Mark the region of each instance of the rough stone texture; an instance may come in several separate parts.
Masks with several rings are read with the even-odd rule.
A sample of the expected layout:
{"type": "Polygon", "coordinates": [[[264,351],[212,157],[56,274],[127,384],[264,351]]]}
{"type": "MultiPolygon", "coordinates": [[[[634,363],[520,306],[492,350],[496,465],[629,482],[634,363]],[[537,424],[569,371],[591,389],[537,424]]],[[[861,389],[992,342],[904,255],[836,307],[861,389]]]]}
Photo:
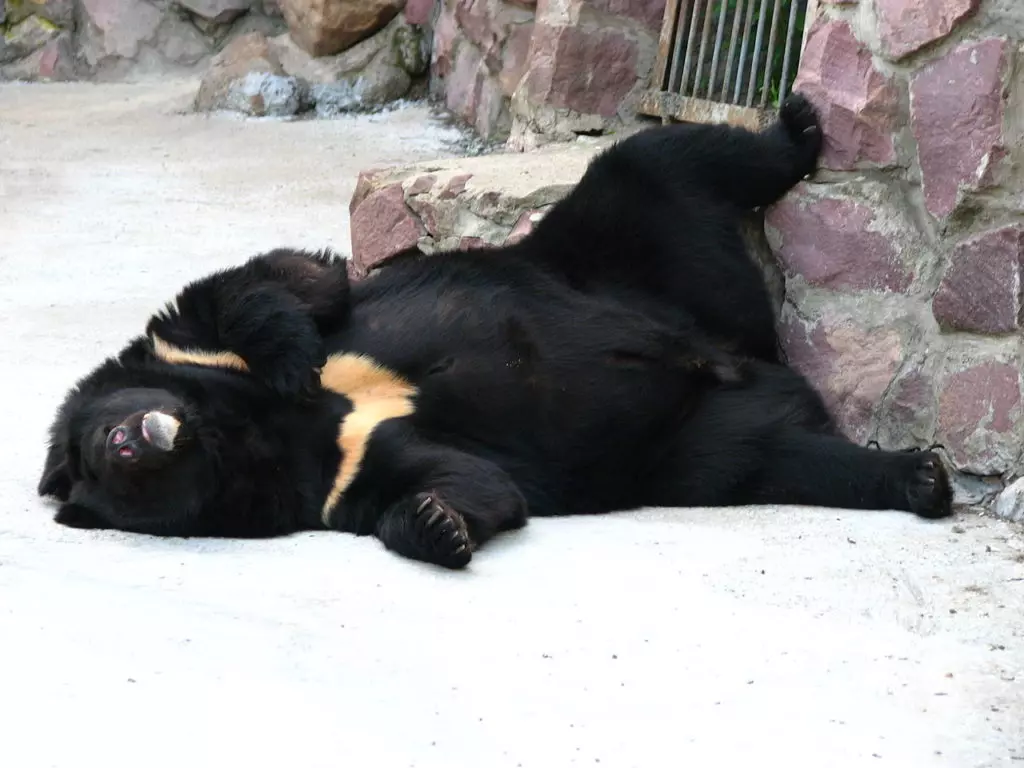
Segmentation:
{"type": "Polygon", "coordinates": [[[404,96],[412,85],[412,74],[422,74],[423,59],[416,48],[422,41],[422,34],[398,16],[382,31],[336,56],[315,58],[299,47],[288,33],[268,39],[258,32],[239,37],[217,56],[203,80],[195,104],[198,110],[229,109],[252,115],[273,115],[292,114],[312,109],[318,117],[326,118],[349,112],[374,109],[404,96]],[[271,77],[240,81],[253,72],[271,77]]]}
{"type": "Polygon", "coordinates": [[[502,138],[507,135],[510,127],[509,100],[522,75],[533,27],[531,12],[501,0],[448,0],[442,3],[434,30],[431,60],[431,91],[444,101],[446,106],[485,138],[502,138]]]}
{"type": "Polygon", "coordinates": [[[863,443],[871,435],[872,419],[878,404],[894,379],[905,354],[904,346],[898,331],[888,327],[871,328],[862,326],[860,319],[836,314],[827,314],[815,323],[808,325],[792,314],[785,318],[780,330],[789,362],[822,392],[827,406],[845,433],[853,439],[863,443]]]}
{"type": "Polygon", "coordinates": [[[298,45],[313,56],[334,55],[368,37],[391,21],[404,6],[404,0],[280,0],[280,5],[292,36],[298,45]]]}
{"type": "Polygon", "coordinates": [[[974,237],[958,246],[950,256],[950,263],[933,301],[933,311],[937,320],[942,327],[952,330],[991,334],[1008,333],[1021,328],[1021,270],[1024,263],[1024,227],[1016,226],[999,229],[974,237]]]}
{"type": "Polygon", "coordinates": [[[197,64],[206,59],[213,51],[216,45],[212,41],[201,33],[195,26],[184,20],[173,16],[166,16],[159,29],[156,40],[156,46],[169,61],[188,66],[197,64]]]}
{"type": "Polygon", "coordinates": [[[957,206],[961,188],[968,191],[991,185],[994,169],[1004,155],[1002,132],[1004,108],[1002,79],[1006,68],[1006,40],[990,38],[979,42],[963,44],[939,59],[925,66],[911,78],[911,123],[917,143],[927,209],[936,217],[947,217],[957,206]]]}
{"type": "Polygon", "coordinates": [[[74,23],[75,0],[9,0],[6,5],[0,1],[0,23],[15,24],[33,15],[64,28],[71,28],[74,23]]]}
{"type": "Polygon", "coordinates": [[[209,70],[202,80],[195,101],[195,108],[200,111],[229,108],[235,102],[227,100],[233,84],[251,74],[259,74],[283,76],[285,72],[273,48],[265,36],[258,33],[253,33],[235,39],[215,57],[209,70]]]}
{"type": "Polygon", "coordinates": [[[893,236],[892,228],[907,229],[897,217],[895,227],[891,221],[882,221],[878,210],[866,198],[862,201],[845,197],[819,197],[807,191],[807,185],[803,185],[768,211],[765,222],[767,235],[774,251],[790,277],[800,277],[811,285],[838,290],[858,291],[871,290],[902,292],[907,290],[911,281],[910,270],[903,264],[898,248],[899,240],[893,236]]]}
{"type": "Polygon", "coordinates": [[[370,169],[361,173],[350,206],[352,229],[352,277],[362,278],[377,262],[402,249],[415,246],[428,253],[440,249],[464,247],[486,247],[519,240],[529,232],[544,213],[576,183],[594,154],[608,142],[591,140],[568,146],[553,146],[528,155],[513,153],[467,158],[388,169],[370,169]]]}
{"type": "Polygon", "coordinates": [[[435,4],[435,0],[407,0],[404,10],[405,19],[411,24],[422,25],[429,23],[433,10],[435,4]]]}
{"type": "Polygon", "coordinates": [[[218,107],[257,117],[282,117],[294,115],[302,108],[304,101],[304,83],[293,77],[255,72],[249,72],[243,77],[230,83],[223,102],[218,107]]]}
{"type": "Polygon", "coordinates": [[[0,64],[7,64],[27,56],[40,49],[61,32],[58,28],[36,16],[31,16],[13,25],[5,34],[0,35],[0,64]]]}
{"type": "Polygon", "coordinates": [[[345,76],[364,69],[380,54],[388,40],[387,36],[375,35],[334,56],[313,57],[297,45],[288,32],[270,39],[270,45],[284,69],[290,74],[312,83],[330,83],[335,82],[345,76]]]}
{"type": "Polygon", "coordinates": [[[219,24],[230,22],[245,13],[253,5],[253,0],[176,0],[176,2],[193,13],[209,21],[219,24]]]}
{"type": "Polygon", "coordinates": [[[937,442],[947,447],[960,503],[988,503],[1006,483],[1024,474],[1020,369],[1024,243],[1019,213],[1024,209],[1024,80],[1020,79],[1024,9],[1012,0],[879,0],[856,5],[826,0],[810,32],[794,87],[807,94],[822,113],[826,144],[819,172],[765,212],[765,233],[786,278],[781,327],[785,352],[819,387],[845,430],[856,440],[872,439],[889,448],[923,447],[937,442]]]}
{"type": "Polygon", "coordinates": [[[967,471],[983,475],[1000,473],[1015,463],[1020,455],[1019,431],[1021,414],[1020,367],[1018,362],[1005,362],[994,359],[968,365],[947,375],[939,395],[939,439],[953,455],[958,464],[967,471]]]}
{"type": "Polygon", "coordinates": [[[63,80],[79,78],[110,81],[138,76],[180,75],[193,73],[233,39],[256,30],[272,36],[287,28],[273,0],[8,0],[4,1],[4,34],[0,35],[0,80],[63,80]]]}
{"type": "Polygon", "coordinates": [[[402,184],[394,183],[366,195],[354,209],[351,214],[352,264],[355,275],[362,276],[375,264],[393,253],[415,246],[426,231],[419,220],[406,204],[402,184]]]}
{"type": "Polygon", "coordinates": [[[359,74],[344,78],[336,82],[316,84],[313,88],[310,96],[315,105],[316,114],[321,117],[331,117],[342,113],[377,107],[400,98],[409,90],[411,79],[404,70],[380,58],[376,63],[359,74]]]}
{"type": "Polygon", "coordinates": [[[899,120],[899,93],[892,80],[875,67],[869,50],[859,43],[848,23],[820,17],[809,33],[794,89],[804,93],[820,111],[826,137],[825,148],[821,163],[823,167],[839,170],[853,169],[866,162],[875,165],[887,165],[896,159],[893,134],[899,120]]]}
{"type": "Polygon", "coordinates": [[[954,27],[977,10],[980,0],[873,0],[877,21],[877,27],[883,52],[892,59],[898,59],[950,34],[954,27]]]}
{"type": "Polygon", "coordinates": [[[541,3],[497,0],[441,0],[435,27],[431,65],[431,92],[444,99],[448,107],[486,138],[507,139],[509,148],[522,149],[583,133],[600,132],[632,119],[631,101],[645,84],[654,56],[665,0],[553,0],[541,3]]]}
{"type": "Polygon", "coordinates": [[[999,494],[993,507],[994,512],[998,517],[1015,522],[1024,523],[1024,477],[1012,483],[999,494]]]}
{"type": "Polygon", "coordinates": [[[593,10],[600,10],[612,15],[635,19],[643,24],[656,34],[660,32],[665,6],[665,0],[590,0],[586,5],[593,10]]]}
{"type": "Polygon", "coordinates": [[[614,115],[623,99],[635,84],[638,51],[635,43],[617,30],[585,30],[579,27],[551,27],[539,26],[534,30],[532,52],[535,56],[523,84],[528,98],[546,103],[554,107],[609,117],[614,115]]]}
{"type": "Polygon", "coordinates": [[[61,32],[58,36],[50,40],[42,47],[26,57],[5,66],[0,66],[0,80],[49,81],[64,81],[73,80],[76,74],[72,39],[69,32],[61,32]]]}
{"type": "Polygon", "coordinates": [[[161,11],[144,0],[80,0],[84,19],[96,32],[94,45],[88,45],[84,52],[89,63],[94,65],[107,56],[131,59],[137,55],[141,44],[154,36],[162,20],[161,11]]]}

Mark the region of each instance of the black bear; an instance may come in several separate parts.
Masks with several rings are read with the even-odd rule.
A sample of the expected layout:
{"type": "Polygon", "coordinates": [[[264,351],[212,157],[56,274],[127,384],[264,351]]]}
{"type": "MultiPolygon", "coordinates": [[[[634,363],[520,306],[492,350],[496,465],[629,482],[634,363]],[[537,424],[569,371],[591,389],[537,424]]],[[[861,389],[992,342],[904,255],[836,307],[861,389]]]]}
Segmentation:
{"type": "Polygon", "coordinates": [[[305,529],[331,529],[378,537],[389,550],[452,569],[466,566],[474,550],[498,532],[523,526],[529,516],[597,513],[654,505],[806,504],[848,508],[908,510],[931,519],[951,514],[950,484],[938,456],[931,451],[889,452],[858,446],[839,434],[819,396],[803,378],[780,362],[773,314],[760,271],[745,252],[736,224],[744,210],[772,204],[815,168],[823,137],[815,114],[806,99],[794,94],[783,103],[778,122],[760,132],[718,125],[666,125],[643,130],[598,155],[575,187],[523,241],[497,250],[398,255],[350,287],[342,259],[281,249],[189,284],[127,347],[76,384],[57,413],[39,493],[60,498],[59,523],[177,536],[274,536],[305,529]]]}

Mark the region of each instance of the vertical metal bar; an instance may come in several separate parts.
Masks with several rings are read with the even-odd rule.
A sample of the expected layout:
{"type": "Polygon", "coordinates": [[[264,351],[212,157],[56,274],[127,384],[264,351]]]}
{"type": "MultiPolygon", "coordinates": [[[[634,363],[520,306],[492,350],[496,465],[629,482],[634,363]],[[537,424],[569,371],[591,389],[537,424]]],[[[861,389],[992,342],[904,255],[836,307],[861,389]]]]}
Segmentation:
{"type": "Polygon", "coordinates": [[[723,86],[720,95],[720,100],[724,102],[727,101],[727,96],[731,82],[732,73],[736,50],[736,43],[745,1],[746,0],[737,0],[736,7],[734,13],[724,80],[723,86]]]}
{"type": "Polygon", "coordinates": [[[773,67],[774,50],[777,36],[779,18],[781,14],[781,0],[775,0],[765,62],[765,68],[760,103],[762,109],[766,106],[773,67]]]}
{"type": "Polygon", "coordinates": [[[785,48],[779,92],[780,103],[787,95],[788,77],[791,55],[796,42],[794,39],[795,23],[797,18],[800,0],[791,0],[790,10],[786,37],[785,48]]]}
{"type": "Polygon", "coordinates": [[[678,44],[676,39],[678,23],[680,0],[667,0],[665,14],[659,40],[658,60],[661,66],[659,90],[666,91],[671,89],[672,68],[674,59],[674,47],[678,44]]]}
{"type": "Polygon", "coordinates": [[[722,42],[724,35],[726,12],[728,4],[728,0],[718,0],[720,5],[718,22],[709,78],[708,86],[706,94],[708,99],[712,99],[713,90],[718,72],[718,66],[722,42]]]}
{"type": "Polygon", "coordinates": [[[743,39],[740,59],[737,69],[737,78],[733,98],[733,104],[739,104],[740,93],[744,77],[745,68],[745,64],[753,21],[753,14],[756,0],[749,0],[750,4],[748,7],[747,16],[745,21],[743,39]]]}
{"type": "Polygon", "coordinates": [[[701,42],[697,60],[697,64],[692,93],[693,96],[699,96],[701,77],[704,68],[704,64],[706,56],[706,50],[710,34],[713,12],[714,0],[707,0],[701,35],[701,42]]]}
{"type": "Polygon", "coordinates": [[[755,85],[757,80],[757,67],[759,58],[761,51],[761,46],[765,21],[765,13],[768,0],[761,0],[758,22],[754,45],[754,55],[752,56],[749,76],[748,87],[745,106],[752,106],[755,85]]]}
{"type": "Polygon", "coordinates": [[[671,69],[666,87],[667,91],[676,91],[678,87],[677,84],[677,76],[679,71],[679,67],[683,57],[683,43],[684,37],[683,33],[688,12],[690,11],[691,0],[680,0],[677,15],[677,19],[674,33],[676,36],[674,50],[671,56],[672,60],[671,69]]]}
{"type": "Polygon", "coordinates": [[[690,22],[690,26],[683,68],[679,90],[680,95],[687,96],[686,89],[692,62],[693,51],[697,25],[695,23],[698,17],[702,0],[693,0],[693,4],[690,22]]]}

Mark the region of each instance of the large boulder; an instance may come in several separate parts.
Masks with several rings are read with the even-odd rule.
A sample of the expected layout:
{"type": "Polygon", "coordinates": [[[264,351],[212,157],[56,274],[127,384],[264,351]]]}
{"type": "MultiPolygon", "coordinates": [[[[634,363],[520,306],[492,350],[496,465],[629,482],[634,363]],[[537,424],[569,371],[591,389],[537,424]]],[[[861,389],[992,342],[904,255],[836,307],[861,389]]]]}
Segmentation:
{"type": "MultiPolygon", "coordinates": [[[[222,109],[234,109],[246,104],[248,94],[248,102],[251,106],[260,90],[259,82],[277,82],[261,80],[260,76],[285,77],[286,73],[268,39],[260,33],[252,33],[237,38],[227,45],[213,60],[210,68],[202,80],[194,105],[198,111],[208,111],[222,109]]],[[[241,111],[254,115],[251,107],[245,107],[241,111]]]]}
{"type": "Polygon", "coordinates": [[[298,45],[314,57],[337,54],[371,35],[389,23],[403,8],[406,0],[280,0],[280,5],[292,36],[298,45]]]}

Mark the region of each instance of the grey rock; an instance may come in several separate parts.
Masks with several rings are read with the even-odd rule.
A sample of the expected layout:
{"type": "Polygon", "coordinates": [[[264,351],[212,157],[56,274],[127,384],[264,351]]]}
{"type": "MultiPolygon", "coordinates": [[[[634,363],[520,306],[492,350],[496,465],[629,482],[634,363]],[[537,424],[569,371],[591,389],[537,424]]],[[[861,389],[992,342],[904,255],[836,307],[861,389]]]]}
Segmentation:
{"type": "Polygon", "coordinates": [[[405,96],[411,85],[411,79],[403,69],[386,61],[378,59],[362,73],[346,77],[334,83],[319,83],[312,87],[311,94],[317,117],[332,117],[348,112],[374,109],[405,96]]]}
{"type": "Polygon", "coordinates": [[[392,42],[395,60],[411,76],[419,76],[425,72],[429,63],[429,53],[425,44],[425,37],[421,29],[403,24],[395,30],[392,42]]]}
{"type": "Polygon", "coordinates": [[[212,53],[212,46],[208,41],[193,25],[173,15],[168,15],[165,19],[158,32],[156,46],[167,60],[174,63],[189,66],[197,63],[212,53]]]}
{"type": "Polygon", "coordinates": [[[38,50],[60,33],[59,29],[35,16],[30,16],[12,27],[6,34],[0,34],[0,64],[10,63],[27,56],[38,50]]]}
{"type": "Polygon", "coordinates": [[[195,108],[199,111],[222,109],[232,85],[251,73],[274,75],[286,75],[264,35],[253,33],[233,39],[220,53],[214,57],[208,70],[202,79],[195,101],[195,108]]]}
{"type": "Polygon", "coordinates": [[[23,0],[12,2],[7,2],[0,0],[0,23],[16,24],[32,16],[36,16],[59,26],[66,28],[72,27],[74,20],[74,0],[23,0]]]}
{"type": "Polygon", "coordinates": [[[1004,519],[1016,522],[1024,522],[1024,477],[1015,481],[1001,492],[992,508],[995,515],[1004,519]]]}
{"type": "Polygon", "coordinates": [[[284,117],[291,116],[299,112],[304,102],[304,84],[298,78],[264,73],[252,72],[229,85],[222,108],[253,116],[284,117]]]}
{"type": "Polygon", "coordinates": [[[177,4],[188,10],[194,14],[215,24],[223,24],[232,21],[247,12],[252,4],[252,0],[176,0],[177,4]]]}

